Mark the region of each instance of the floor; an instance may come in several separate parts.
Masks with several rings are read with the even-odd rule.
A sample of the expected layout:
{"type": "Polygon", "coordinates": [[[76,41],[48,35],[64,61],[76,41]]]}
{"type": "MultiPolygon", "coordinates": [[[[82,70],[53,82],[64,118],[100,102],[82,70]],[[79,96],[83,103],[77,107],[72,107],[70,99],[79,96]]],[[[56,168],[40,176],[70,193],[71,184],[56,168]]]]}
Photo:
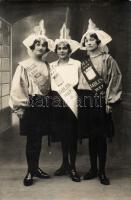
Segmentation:
{"type": "MultiPolygon", "coordinates": [[[[57,177],[53,176],[54,171],[59,167],[61,155],[60,150],[60,144],[55,144],[48,148],[47,139],[43,140],[43,149],[41,154],[40,167],[51,175],[51,179],[45,180],[35,179],[33,186],[29,187],[25,187],[22,182],[26,172],[25,152],[25,137],[20,137],[18,133],[19,131],[17,122],[15,123],[12,129],[7,131],[0,135],[0,200],[64,200],[103,200],[131,200],[131,159],[120,156],[120,154],[112,155],[112,145],[114,144],[109,144],[109,158],[112,156],[113,159],[108,159],[107,166],[108,166],[107,171],[108,176],[110,177],[111,185],[105,186],[100,184],[97,178],[93,180],[87,181],[81,181],[80,183],[72,182],[69,177],[65,176],[61,177],[57,177]]],[[[86,154],[87,150],[87,140],[83,144],[78,146],[77,167],[82,179],[82,175],[89,169],[89,160],[86,154]]]]}

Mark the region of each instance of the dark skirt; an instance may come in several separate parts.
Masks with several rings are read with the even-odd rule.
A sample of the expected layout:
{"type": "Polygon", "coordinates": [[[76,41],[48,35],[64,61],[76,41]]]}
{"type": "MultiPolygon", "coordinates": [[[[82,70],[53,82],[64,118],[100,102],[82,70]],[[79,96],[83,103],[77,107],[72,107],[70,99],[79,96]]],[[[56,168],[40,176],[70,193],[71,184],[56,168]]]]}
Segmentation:
{"type": "Polygon", "coordinates": [[[80,138],[86,138],[99,136],[112,137],[114,133],[113,128],[113,123],[111,114],[106,114],[106,108],[105,101],[105,97],[100,96],[94,92],[89,90],[78,90],[79,104],[78,107],[78,134],[80,138]]]}
{"type": "Polygon", "coordinates": [[[30,99],[29,107],[24,108],[25,111],[23,116],[21,120],[20,118],[20,134],[23,135],[27,136],[28,135],[39,134],[43,136],[44,135],[48,135],[50,132],[49,116],[50,110],[50,97],[48,94],[47,96],[35,95],[36,96],[31,96],[29,97],[30,99]]]}
{"type": "Polygon", "coordinates": [[[65,103],[57,92],[53,91],[51,93],[51,113],[50,117],[51,129],[51,139],[53,142],[66,141],[66,140],[70,142],[71,141],[72,141],[75,136],[76,138],[77,132],[77,120],[75,116],[71,110],[65,103]]]}

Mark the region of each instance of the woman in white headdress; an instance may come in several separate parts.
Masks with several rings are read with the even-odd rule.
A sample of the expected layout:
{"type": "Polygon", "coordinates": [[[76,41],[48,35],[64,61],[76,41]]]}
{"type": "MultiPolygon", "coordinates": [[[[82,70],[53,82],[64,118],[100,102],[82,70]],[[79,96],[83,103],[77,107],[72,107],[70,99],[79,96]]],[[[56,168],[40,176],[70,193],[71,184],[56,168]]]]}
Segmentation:
{"type": "Polygon", "coordinates": [[[115,60],[108,53],[108,49],[106,45],[108,43],[112,40],[108,34],[103,31],[98,29],[90,18],[88,29],[81,39],[81,48],[85,50],[81,59],[81,66],[79,82],[78,88],[79,100],[79,110],[78,114],[79,128],[79,133],[81,138],[89,138],[89,152],[91,168],[84,176],[84,180],[88,180],[94,178],[98,176],[100,180],[101,184],[109,185],[109,180],[106,176],[105,171],[106,160],[107,148],[107,144],[106,139],[113,136],[113,127],[111,115],[113,105],[120,101],[121,96],[122,92],[121,83],[122,76],[118,66],[115,60]],[[97,156],[99,160],[99,168],[98,170],[97,163],[97,156]]]}
{"type": "Polygon", "coordinates": [[[60,39],[55,40],[55,48],[54,50],[58,56],[58,60],[50,64],[51,72],[51,78],[52,100],[52,108],[51,119],[52,127],[51,125],[52,131],[52,139],[54,142],[59,141],[61,142],[62,154],[62,162],[61,166],[55,173],[56,176],[61,176],[66,174],[70,175],[73,181],[79,182],[80,178],[76,170],[75,163],[76,159],[77,147],[77,127],[76,129],[77,121],[77,94],[75,88],[78,83],[78,70],[80,67],[80,62],[76,60],[70,58],[71,53],[78,49],[80,47],[79,43],[71,39],[69,35],[69,31],[64,23],[60,32],[60,39]]]}
{"type": "Polygon", "coordinates": [[[49,175],[42,171],[39,167],[39,158],[41,150],[42,136],[49,134],[49,101],[50,83],[50,79],[49,66],[45,59],[47,54],[53,47],[53,41],[49,39],[45,36],[44,22],[45,21],[41,20],[38,26],[34,28],[34,32],[25,39],[23,43],[27,49],[30,58],[19,63],[14,75],[11,88],[9,105],[19,118],[20,122],[20,134],[26,136],[27,136],[26,152],[26,156],[28,168],[28,171],[24,179],[24,185],[29,186],[33,184],[33,177],[43,178],[49,178],[49,175]]]}

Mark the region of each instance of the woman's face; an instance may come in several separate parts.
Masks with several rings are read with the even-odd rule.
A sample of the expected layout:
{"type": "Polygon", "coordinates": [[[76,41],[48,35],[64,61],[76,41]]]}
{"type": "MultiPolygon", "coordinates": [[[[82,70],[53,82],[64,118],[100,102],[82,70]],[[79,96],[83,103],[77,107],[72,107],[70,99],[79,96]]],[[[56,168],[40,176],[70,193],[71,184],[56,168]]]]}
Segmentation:
{"type": "Polygon", "coordinates": [[[69,49],[67,45],[68,44],[66,44],[63,42],[62,42],[58,44],[57,49],[57,54],[60,59],[64,59],[69,58],[69,49]]]}
{"type": "Polygon", "coordinates": [[[37,42],[36,42],[33,52],[36,56],[41,56],[47,52],[47,44],[45,40],[41,40],[37,42]]]}
{"type": "Polygon", "coordinates": [[[85,38],[85,46],[88,51],[95,51],[98,47],[97,40],[93,37],[92,37],[88,34],[85,38]]]}

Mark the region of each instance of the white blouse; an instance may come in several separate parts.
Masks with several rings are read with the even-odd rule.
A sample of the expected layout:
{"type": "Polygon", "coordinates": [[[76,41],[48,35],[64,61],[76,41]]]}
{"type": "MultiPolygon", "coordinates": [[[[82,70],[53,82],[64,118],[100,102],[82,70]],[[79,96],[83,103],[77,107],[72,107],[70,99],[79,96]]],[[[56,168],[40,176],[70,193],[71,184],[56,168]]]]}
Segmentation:
{"type": "MultiPolygon", "coordinates": [[[[108,54],[101,54],[95,57],[91,57],[91,60],[94,66],[99,74],[103,79],[104,81],[107,86],[106,93],[106,104],[111,104],[116,102],[120,100],[122,92],[122,86],[121,84],[122,80],[122,76],[120,70],[116,61],[108,54]]],[[[82,73],[80,69],[79,71],[79,76],[80,74],[78,89],[83,90],[91,90],[91,89],[85,78],[82,73]]]]}
{"type": "MultiPolygon", "coordinates": [[[[45,78],[45,82],[48,78],[49,80],[49,72],[47,68],[47,65],[43,62],[38,62],[31,58],[28,59],[23,61],[19,63],[18,67],[17,67],[13,78],[12,83],[10,94],[9,104],[11,108],[15,111],[22,107],[28,106],[29,104],[29,95],[31,95],[33,96],[37,94],[40,95],[42,95],[42,93],[37,85],[34,81],[32,77],[31,77],[26,69],[28,67],[34,64],[37,66],[38,72],[40,72],[45,78]]],[[[49,86],[50,88],[50,85],[49,86]]]]}
{"type": "MultiPolygon", "coordinates": [[[[69,61],[67,63],[63,64],[59,64],[59,60],[56,61],[50,64],[50,67],[54,67],[55,69],[59,74],[66,84],[67,83],[68,83],[72,85],[73,87],[77,85],[78,83],[78,70],[80,69],[81,65],[81,63],[77,60],[76,60],[69,58],[69,61]]],[[[53,91],[57,91],[57,87],[55,82],[54,79],[51,78],[51,88],[53,91]]]]}

